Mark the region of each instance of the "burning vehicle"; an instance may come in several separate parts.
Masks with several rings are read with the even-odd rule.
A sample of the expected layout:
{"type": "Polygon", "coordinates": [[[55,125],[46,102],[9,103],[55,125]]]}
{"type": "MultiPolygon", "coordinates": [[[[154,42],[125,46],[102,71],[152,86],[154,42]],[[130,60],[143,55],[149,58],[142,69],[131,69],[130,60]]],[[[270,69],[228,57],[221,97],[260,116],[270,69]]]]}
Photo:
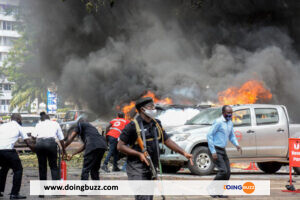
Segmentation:
{"type": "MultiPolygon", "coordinates": [[[[230,160],[234,162],[257,162],[260,169],[266,173],[275,173],[284,165],[288,165],[288,138],[300,138],[300,124],[291,124],[286,107],[282,105],[256,104],[249,104],[245,105],[233,105],[233,121],[235,134],[243,151],[241,155],[232,144],[228,144],[226,150],[230,160]]],[[[188,164],[188,167],[192,173],[200,175],[206,175],[212,173],[215,166],[211,155],[208,148],[207,139],[207,134],[214,120],[222,116],[221,107],[207,108],[191,119],[187,121],[185,125],[176,128],[167,132],[177,144],[187,152],[193,154],[195,166],[188,164]]],[[[179,169],[187,163],[186,159],[180,155],[167,149],[161,156],[161,161],[164,167],[170,169],[174,172],[179,169]]],[[[300,168],[294,168],[298,175],[300,173],[300,168]]]]}
{"type": "MultiPolygon", "coordinates": [[[[246,82],[239,87],[231,87],[217,94],[219,102],[216,107],[208,108],[204,110],[181,126],[168,130],[168,133],[175,142],[189,153],[193,154],[195,166],[187,165],[192,173],[200,175],[204,175],[212,173],[214,169],[214,164],[212,161],[212,157],[209,151],[207,141],[207,134],[213,122],[222,115],[221,109],[221,105],[233,105],[233,121],[235,134],[243,150],[242,154],[238,153],[233,145],[229,143],[226,149],[229,157],[232,162],[257,162],[260,169],[267,173],[274,173],[280,169],[282,165],[288,164],[288,138],[296,137],[300,137],[300,124],[291,124],[289,116],[286,107],[282,105],[258,104],[259,103],[269,103],[272,99],[272,93],[264,86],[263,82],[255,80],[251,80],[246,82]]],[[[188,162],[181,156],[167,149],[161,156],[161,160],[164,168],[175,172],[188,162]]],[[[293,168],[298,173],[300,173],[300,168],[293,168]]]]}

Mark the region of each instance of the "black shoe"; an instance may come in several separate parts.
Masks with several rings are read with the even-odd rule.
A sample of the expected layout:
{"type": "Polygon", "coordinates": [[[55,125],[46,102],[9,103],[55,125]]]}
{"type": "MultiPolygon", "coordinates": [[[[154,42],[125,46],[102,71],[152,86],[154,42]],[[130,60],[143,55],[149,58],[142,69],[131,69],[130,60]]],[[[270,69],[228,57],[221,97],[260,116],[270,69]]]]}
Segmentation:
{"type": "Polygon", "coordinates": [[[213,198],[218,198],[220,196],[216,195],[209,195],[213,198]]]}
{"type": "Polygon", "coordinates": [[[102,170],[108,173],[110,172],[108,169],[107,165],[103,165],[101,168],[102,170]]]}
{"type": "Polygon", "coordinates": [[[3,192],[0,192],[0,197],[3,197],[3,192]]]}
{"type": "Polygon", "coordinates": [[[40,195],[37,197],[41,198],[44,198],[44,195],[40,195]]]}
{"type": "Polygon", "coordinates": [[[10,195],[10,199],[25,199],[28,197],[24,196],[18,194],[16,195],[10,195]]]}
{"type": "Polygon", "coordinates": [[[228,198],[228,196],[226,195],[219,195],[218,198],[228,198]]]}
{"type": "Polygon", "coordinates": [[[122,171],[117,167],[115,168],[113,168],[113,172],[117,172],[122,171]]]}

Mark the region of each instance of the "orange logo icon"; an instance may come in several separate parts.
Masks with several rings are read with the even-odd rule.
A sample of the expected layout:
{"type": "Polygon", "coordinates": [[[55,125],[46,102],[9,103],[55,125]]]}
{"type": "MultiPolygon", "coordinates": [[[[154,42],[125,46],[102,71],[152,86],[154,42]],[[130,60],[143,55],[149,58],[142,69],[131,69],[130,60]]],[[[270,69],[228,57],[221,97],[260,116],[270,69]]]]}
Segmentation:
{"type": "Polygon", "coordinates": [[[255,190],[255,185],[251,182],[247,182],[243,184],[243,191],[248,194],[250,194],[254,192],[255,190]]]}

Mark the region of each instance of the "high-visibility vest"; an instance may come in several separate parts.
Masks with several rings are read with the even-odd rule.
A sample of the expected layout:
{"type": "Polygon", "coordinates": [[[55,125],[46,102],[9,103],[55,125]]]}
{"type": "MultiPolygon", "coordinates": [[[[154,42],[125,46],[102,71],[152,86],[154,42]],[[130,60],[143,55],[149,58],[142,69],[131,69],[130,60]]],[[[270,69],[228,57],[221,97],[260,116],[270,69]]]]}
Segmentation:
{"type": "Polygon", "coordinates": [[[107,132],[107,136],[111,136],[115,138],[118,138],[120,135],[122,131],[128,123],[129,123],[131,122],[122,118],[116,118],[114,119],[110,122],[111,126],[108,133],[107,132]]]}

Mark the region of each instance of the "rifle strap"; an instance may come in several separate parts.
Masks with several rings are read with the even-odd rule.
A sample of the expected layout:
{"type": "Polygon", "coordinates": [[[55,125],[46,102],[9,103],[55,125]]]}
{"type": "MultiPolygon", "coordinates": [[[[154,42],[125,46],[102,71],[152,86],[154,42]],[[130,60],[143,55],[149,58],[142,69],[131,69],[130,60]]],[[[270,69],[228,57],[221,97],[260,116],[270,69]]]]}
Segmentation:
{"type": "Polygon", "coordinates": [[[141,127],[142,138],[144,146],[145,151],[147,151],[147,147],[146,140],[145,131],[143,126],[143,122],[142,122],[140,127],[141,127]]]}
{"type": "Polygon", "coordinates": [[[155,143],[157,154],[159,167],[161,178],[162,180],[162,168],[160,160],[160,152],[159,143],[157,139],[157,132],[158,131],[154,130],[154,134],[155,140],[156,143],[155,143]]]}
{"type": "MultiPolygon", "coordinates": [[[[159,124],[154,118],[153,121],[154,121],[159,134],[157,139],[159,140],[162,139],[163,149],[164,147],[164,139],[163,130],[161,126],[159,124]]],[[[136,131],[137,133],[137,137],[139,137],[139,135],[142,139],[141,134],[141,129],[139,124],[137,120],[136,121],[136,117],[133,121],[135,124],[136,131]]],[[[152,141],[156,138],[150,138],[146,139],[145,137],[146,141],[152,141]]],[[[135,144],[138,144],[136,140],[135,144]]]]}
{"type": "MultiPolygon", "coordinates": [[[[137,134],[137,138],[140,138],[138,137],[142,138],[144,146],[144,148],[143,153],[147,151],[146,141],[146,137],[145,136],[143,124],[141,122],[141,127],[139,124],[137,120],[136,119],[132,120],[134,121],[136,129],[137,134]]],[[[136,140],[135,144],[138,144],[136,140]]]]}
{"type": "MultiPolygon", "coordinates": [[[[154,121],[156,126],[159,133],[159,136],[161,136],[162,142],[162,149],[164,149],[164,138],[163,129],[155,119],[152,120],[154,121]]],[[[158,142],[158,139],[161,139],[159,138],[157,139],[157,137],[156,139],[158,142]]]]}

